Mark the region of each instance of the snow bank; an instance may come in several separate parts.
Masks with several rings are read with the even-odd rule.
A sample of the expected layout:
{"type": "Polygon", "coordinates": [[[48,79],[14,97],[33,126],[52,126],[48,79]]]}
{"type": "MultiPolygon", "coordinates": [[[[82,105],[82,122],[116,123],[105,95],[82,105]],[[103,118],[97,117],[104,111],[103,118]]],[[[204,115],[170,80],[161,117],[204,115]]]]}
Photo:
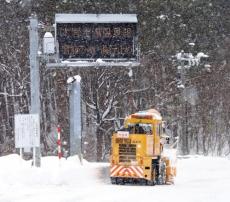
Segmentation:
{"type": "MultiPolygon", "coordinates": [[[[58,157],[43,157],[41,160],[41,168],[37,168],[32,166],[32,161],[28,161],[22,160],[18,155],[14,154],[0,158],[0,187],[7,185],[24,185],[28,186],[33,185],[50,185],[79,184],[79,180],[82,180],[86,177],[83,172],[82,175],[79,175],[79,171],[82,170],[82,166],[79,160],[78,156],[71,157],[67,160],[63,158],[59,161],[58,157]]],[[[88,165],[88,163],[84,160],[84,164],[88,165]]]]}
{"type": "Polygon", "coordinates": [[[217,158],[197,156],[185,156],[179,158],[177,164],[177,174],[175,185],[155,186],[131,185],[111,185],[109,181],[109,163],[93,163],[83,162],[83,165],[80,164],[78,157],[72,157],[66,160],[62,159],[60,163],[57,157],[42,157],[42,168],[37,168],[31,167],[31,161],[25,161],[20,159],[18,155],[8,155],[10,156],[0,157],[0,202],[49,202],[53,201],[58,202],[120,202],[124,201],[129,202],[136,202],[152,200],[159,202],[221,202],[228,201],[229,196],[230,178],[230,160],[222,158],[217,158]]]}

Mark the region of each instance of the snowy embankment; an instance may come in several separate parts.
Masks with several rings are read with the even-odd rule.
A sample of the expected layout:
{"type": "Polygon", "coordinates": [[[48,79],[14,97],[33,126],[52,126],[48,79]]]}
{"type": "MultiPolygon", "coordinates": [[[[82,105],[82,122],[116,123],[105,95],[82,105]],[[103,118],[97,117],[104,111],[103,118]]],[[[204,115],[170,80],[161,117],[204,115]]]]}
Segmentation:
{"type": "Polygon", "coordinates": [[[58,202],[101,202],[144,201],[169,202],[167,201],[186,202],[221,202],[228,201],[230,182],[230,160],[222,158],[217,158],[194,156],[190,156],[178,159],[178,175],[176,179],[175,185],[152,186],[130,185],[111,185],[109,181],[108,170],[108,164],[104,163],[89,163],[84,161],[82,166],[77,157],[72,157],[67,160],[63,159],[59,162],[57,157],[42,157],[42,168],[35,168],[31,167],[31,161],[25,161],[20,159],[18,155],[8,155],[10,156],[0,157],[0,202],[49,202],[53,201],[58,202]]]}

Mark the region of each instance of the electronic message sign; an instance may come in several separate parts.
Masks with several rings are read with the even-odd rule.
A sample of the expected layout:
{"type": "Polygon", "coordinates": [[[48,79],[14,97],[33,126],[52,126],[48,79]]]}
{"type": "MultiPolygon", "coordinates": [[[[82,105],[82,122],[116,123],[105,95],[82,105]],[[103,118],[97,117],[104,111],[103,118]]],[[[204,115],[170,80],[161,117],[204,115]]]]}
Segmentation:
{"type": "Polygon", "coordinates": [[[107,14],[110,18],[105,18],[106,14],[105,13],[103,18],[98,18],[95,14],[95,18],[92,20],[85,20],[82,22],[70,20],[58,22],[56,22],[56,40],[58,41],[59,49],[59,55],[60,59],[64,60],[69,59],[97,59],[97,58],[113,60],[114,59],[118,59],[137,60],[137,23],[126,19],[120,20],[116,23],[116,19],[111,20],[112,14],[107,14]]]}

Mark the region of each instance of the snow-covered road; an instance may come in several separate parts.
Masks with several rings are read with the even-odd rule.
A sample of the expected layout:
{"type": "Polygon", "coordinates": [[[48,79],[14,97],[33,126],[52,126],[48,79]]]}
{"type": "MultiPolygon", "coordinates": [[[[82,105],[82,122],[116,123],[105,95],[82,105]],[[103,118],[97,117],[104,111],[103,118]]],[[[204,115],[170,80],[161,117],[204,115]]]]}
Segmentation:
{"type": "Polygon", "coordinates": [[[230,160],[222,158],[217,158],[196,156],[192,156],[178,160],[178,175],[176,179],[175,185],[152,186],[132,185],[111,185],[108,176],[108,164],[104,163],[92,163],[84,162],[82,167],[79,163],[77,156],[67,160],[63,159],[59,165],[57,157],[46,157],[42,158],[42,168],[31,168],[31,162],[21,160],[17,155],[8,155],[10,156],[0,157],[0,202],[130,202],[152,201],[161,202],[225,202],[229,200],[230,180],[230,160]]]}

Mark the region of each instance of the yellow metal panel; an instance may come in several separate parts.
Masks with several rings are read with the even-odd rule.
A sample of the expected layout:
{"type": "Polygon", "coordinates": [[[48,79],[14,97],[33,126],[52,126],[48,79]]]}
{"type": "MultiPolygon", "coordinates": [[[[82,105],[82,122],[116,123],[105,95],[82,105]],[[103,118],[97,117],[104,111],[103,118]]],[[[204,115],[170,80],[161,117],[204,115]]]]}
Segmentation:
{"type": "Polygon", "coordinates": [[[146,152],[147,156],[153,156],[153,135],[147,135],[146,138],[146,152]]]}
{"type": "Polygon", "coordinates": [[[160,155],[161,151],[160,153],[160,138],[157,134],[155,137],[154,146],[154,155],[160,155]]]}
{"type": "Polygon", "coordinates": [[[150,180],[152,180],[152,158],[150,157],[144,157],[144,162],[143,160],[144,164],[143,162],[144,174],[144,178],[150,180]]]}

